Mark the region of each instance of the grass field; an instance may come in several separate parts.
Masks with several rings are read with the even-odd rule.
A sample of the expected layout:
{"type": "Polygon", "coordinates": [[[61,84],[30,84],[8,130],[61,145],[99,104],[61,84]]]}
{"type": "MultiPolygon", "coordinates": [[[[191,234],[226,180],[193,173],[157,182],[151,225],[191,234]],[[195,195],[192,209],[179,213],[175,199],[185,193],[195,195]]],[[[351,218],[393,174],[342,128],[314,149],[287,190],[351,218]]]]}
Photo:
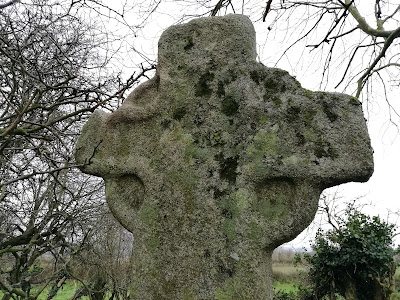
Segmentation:
{"type": "Polygon", "coordinates": [[[298,294],[298,287],[301,283],[301,274],[307,271],[305,267],[295,267],[293,263],[273,263],[273,286],[275,291],[279,291],[287,293],[293,293],[298,294]]]}
{"type": "MultiPolygon", "coordinates": [[[[295,267],[293,263],[273,263],[273,285],[275,290],[284,292],[289,293],[294,292],[292,293],[297,293],[299,289],[298,287],[301,283],[302,273],[305,273],[307,271],[306,267],[295,267]]],[[[400,292],[396,292],[391,295],[390,300],[400,300],[400,292]]],[[[395,277],[398,282],[400,281],[400,267],[397,268],[395,277]]],[[[397,290],[400,290],[400,286],[396,285],[397,290]]]]}
{"type": "MultiPolygon", "coordinates": [[[[74,281],[69,281],[64,285],[62,289],[59,290],[57,294],[53,299],[56,300],[67,300],[71,298],[74,294],[75,292],[80,286],[73,282],[74,281]]],[[[298,290],[298,284],[292,283],[283,283],[276,281],[275,280],[274,284],[274,288],[281,291],[288,292],[297,292],[298,290]]],[[[50,288],[47,288],[39,295],[38,300],[46,300],[47,297],[50,290],[50,288]]],[[[89,300],[89,297],[82,297],[79,299],[85,300],[89,300]]],[[[0,299],[2,298],[3,294],[0,290],[0,299]]],[[[35,292],[35,288],[31,291],[35,292]]]]}
{"type": "Polygon", "coordinates": [[[274,285],[275,290],[287,292],[295,292],[295,294],[298,290],[298,286],[297,284],[289,283],[274,282],[273,287],[274,285]]]}
{"type": "MultiPolygon", "coordinates": [[[[284,292],[289,293],[291,292],[296,293],[298,292],[298,287],[301,283],[302,273],[306,272],[306,267],[296,267],[292,264],[288,263],[278,263],[273,265],[273,285],[275,290],[284,292]]],[[[76,282],[71,280],[64,284],[62,288],[58,291],[57,295],[52,299],[59,300],[67,300],[71,298],[74,294],[76,290],[80,288],[80,284],[76,282]]],[[[46,300],[51,287],[49,286],[42,292],[38,298],[38,300],[46,300]]],[[[390,300],[400,300],[400,293],[393,293],[390,300]]],[[[400,267],[396,273],[396,279],[400,279],[400,267]]],[[[89,300],[89,297],[83,297],[79,299],[85,300],[89,300]]],[[[39,288],[37,287],[32,289],[32,294],[39,288]]],[[[2,298],[3,294],[0,290],[0,299],[2,298]]]]}
{"type": "MultiPolygon", "coordinates": [[[[58,292],[56,296],[52,299],[57,300],[67,300],[71,298],[74,294],[77,289],[81,287],[73,281],[70,281],[63,285],[63,286],[58,292]]],[[[38,300],[46,300],[46,299],[51,288],[52,287],[48,287],[39,295],[38,300]]],[[[79,299],[85,300],[89,300],[89,297],[82,297],[79,299]]],[[[31,293],[34,294],[38,287],[37,288],[33,288],[31,293]]],[[[3,294],[0,290],[0,299],[2,298],[3,294]]]]}
{"type": "Polygon", "coordinates": [[[302,266],[294,266],[294,264],[286,263],[281,263],[277,264],[273,264],[273,278],[274,282],[281,283],[297,285],[301,283],[301,279],[304,274],[305,274],[307,270],[306,267],[302,266]]]}

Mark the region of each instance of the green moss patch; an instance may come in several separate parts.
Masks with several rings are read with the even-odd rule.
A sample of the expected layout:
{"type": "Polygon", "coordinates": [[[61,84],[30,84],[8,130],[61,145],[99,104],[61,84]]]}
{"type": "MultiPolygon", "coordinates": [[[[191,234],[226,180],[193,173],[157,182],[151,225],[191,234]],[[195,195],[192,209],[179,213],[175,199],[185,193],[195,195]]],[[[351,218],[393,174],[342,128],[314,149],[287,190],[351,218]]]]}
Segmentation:
{"type": "Polygon", "coordinates": [[[215,292],[215,300],[235,300],[248,299],[243,297],[242,291],[244,291],[244,287],[243,287],[242,283],[236,281],[232,278],[228,278],[225,283],[225,285],[223,289],[217,289],[215,292]]]}
{"type": "Polygon", "coordinates": [[[355,97],[351,97],[349,101],[347,102],[352,105],[357,106],[361,105],[361,102],[355,97]]]}
{"type": "Polygon", "coordinates": [[[186,112],[186,108],[184,107],[180,107],[176,108],[173,112],[173,119],[178,120],[180,120],[185,116],[186,112]]]}
{"type": "Polygon", "coordinates": [[[263,96],[263,99],[266,103],[267,101],[271,101],[273,102],[275,106],[279,107],[282,103],[282,102],[281,98],[280,98],[274,94],[271,94],[271,93],[267,91],[263,96]]]}
{"type": "Polygon", "coordinates": [[[262,78],[257,70],[252,71],[250,73],[250,77],[256,84],[260,84],[260,80],[261,82],[263,78],[262,78]]]}
{"type": "Polygon", "coordinates": [[[184,50],[188,51],[189,50],[192,48],[193,48],[194,45],[193,38],[194,37],[190,36],[186,39],[187,42],[185,46],[184,45],[184,50]]]}
{"type": "Polygon", "coordinates": [[[255,136],[253,140],[253,145],[248,148],[247,154],[255,161],[261,161],[264,156],[276,156],[279,152],[279,139],[276,133],[272,131],[268,131],[260,130],[255,136]]]}
{"type": "Polygon", "coordinates": [[[168,177],[167,180],[173,183],[175,187],[181,191],[184,197],[185,201],[185,208],[188,212],[192,212],[195,208],[195,194],[196,184],[198,180],[198,176],[191,172],[183,170],[175,170],[167,173],[166,176],[168,177]]]}
{"type": "Polygon", "coordinates": [[[325,102],[323,102],[323,110],[329,120],[332,122],[336,121],[338,119],[338,115],[333,111],[333,105],[331,105],[325,102]]]}
{"type": "Polygon", "coordinates": [[[219,163],[220,168],[219,169],[220,178],[223,180],[227,180],[229,183],[234,184],[236,183],[237,171],[236,171],[238,164],[238,156],[224,158],[223,154],[222,153],[218,154],[215,158],[219,163]]]}
{"type": "Polygon", "coordinates": [[[306,139],[304,135],[299,132],[296,132],[297,145],[303,146],[304,144],[305,146],[306,140],[306,139]]]}
{"type": "Polygon", "coordinates": [[[239,103],[235,100],[233,96],[228,96],[223,98],[221,110],[225,115],[230,116],[236,114],[239,108],[239,103]]]}
{"type": "Polygon", "coordinates": [[[278,93],[282,93],[286,91],[287,89],[287,88],[284,82],[278,79],[280,78],[278,77],[275,76],[275,77],[265,79],[264,82],[264,87],[266,91],[266,93],[272,93],[270,94],[278,93]]]}
{"type": "Polygon", "coordinates": [[[225,219],[225,220],[222,227],[222,231],[226,236],[229,240],[234,240],[236,237],[236,219],[225,219]]]}
{"type": "Polygon", "coordinates": [[[218,82],[217,91],[217,96],[220,97],[225,96],[225,92],[224,83],[221,81],[218,82]]]}
{"type": "Polygon", "coordinates": [[[141,207],[140,214],[140,218],[142,222],[148,226],[153,227],[158,223],[158,219],[159,215],[158,210],[157,208],[153,206],[148,204],[146,206],[145,204],[141,207]]]}
{"type": "Polygon", "coordinates": [[[296,188],[294,183],[291,179],[285,178],[276,178],[278,179],[271,180],[259,186],[257,190],[257,201],[255,207],[260,214],[264,217],[270,219],[278,219],[286,216],[288,210],[288,206],[291,200],[295,199],[295,190],[296,188]]]}
{"type": "Polygon", "coordinates": [[[287,117],[288,121],[292,122],[298,120],[299,118],[300,111],[301,111],[299,107],[295,106],[289,106],[287,110],[287,117]]]}
{"type": "Polygon", "coordinates": [[[303,89],[305,96],[309,99],[313,99],[314,95],[313,91],[307,89],[303,89]]]}
{"type": "Polygon", "coordinates": [[[158,247],[159,247],[160,243],[160,239],[158,234],[157,233],[153,233],[151,236],[146,239],[145,244],[146,247],[148,251],[153,252],[155,252],[158,247]]]}
{"type": "Polygon", "coordinates": [[[212,90],[209,85],[214,79],[214,75],[212,72],[211,74],[209,70],[200,76],[198,83],[195,87],[195,96],[201,97],[204,96],[208,97],[211,96],[212,92],[212,90]]]}
{"type": "Polygon", "coordinates": [[[315,116],[317,113],[317,111],[315,110],[310,110],[308,111],[303,115],[303,119],[305,123],[307,126],[311,126],[313,122],[313,120],[315,116]]]}
{"type": "Polygon", "coordinates": [[[247,237],[251,240],[255,241],[259,241],[263,236],[263,229],[260,225],[253,221],[248,224],[245,232],[246,232],[247,237]]]}
{"type": "Polygon", "coordinates": [[[328,142],[326,141],[319,140],[315,142],[314,143],[315,147],[314,149],[314,153],[316,157],[320,158],[325,157],[333,159],[337,158],[338,156],[337,150],[328,142]]]}
{"type": "Polygon", "coordinates": [[[221,201],[220,205],[222,210],[222,214],[225,218],[224,222],[222,226],[222,230],[229,240],[234,240],[236,237],[236,224],[238,219],[241,215],[243,211],[249,208],[252,201],[248,190],[241,188],[227,196],[225,196],[221,201]]]}

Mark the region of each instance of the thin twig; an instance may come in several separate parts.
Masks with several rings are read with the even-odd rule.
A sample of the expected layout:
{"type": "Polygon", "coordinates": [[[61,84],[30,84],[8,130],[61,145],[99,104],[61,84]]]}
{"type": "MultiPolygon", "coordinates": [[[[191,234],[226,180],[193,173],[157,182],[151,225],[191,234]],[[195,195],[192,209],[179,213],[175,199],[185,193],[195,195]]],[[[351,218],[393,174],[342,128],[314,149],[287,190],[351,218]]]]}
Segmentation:
{"type": "Polygon", "coordinates": [[[360,96],[363,86],[365,83],[365,79],[366,79],[370,76],[371,72],[375,67],[377,65],[381,58],[385,56],[387,50],[392,43],[394,39],[398,38],[400,35],[400,27],[395,30],[390,35],[386,40],[381,51],[378,56],[377,56],[373,62],[360,78],[357,82],[357,90],[356,95],[357,99],[360,96]]]}
{"type": "Polygon", "coordinates": [[[263,14],[263,18],[262,19],[264,23],[265,21],[267,16],[270,10],[272,2],[272,0],[268,0],[266,4],[266,6],[265,10],[263,14]]]}
{"type": "Polygon", "coordinates": [[[20,1],[21,0],[12,0],[3,4],[0,4],[0,9],[3,9],[20,1]]]}

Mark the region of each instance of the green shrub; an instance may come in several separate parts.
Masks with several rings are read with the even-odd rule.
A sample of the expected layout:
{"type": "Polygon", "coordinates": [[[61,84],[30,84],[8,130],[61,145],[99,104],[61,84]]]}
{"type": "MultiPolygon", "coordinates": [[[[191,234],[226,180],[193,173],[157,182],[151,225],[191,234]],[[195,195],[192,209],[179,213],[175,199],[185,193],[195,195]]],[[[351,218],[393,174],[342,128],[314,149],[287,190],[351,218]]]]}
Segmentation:
{"type": "Polygon", "coordinates": [[[297,293],[290,291],[292,292],[288,292],[280,290],[275,290],[273,300],[298,300],[298,298],[297,293]]]}
{"type": "Polygon", "coordinates": [[[326,295],[338,293],[345,297],[360,300],[378,299],[389,299],[390,295],[394,290],[394,279],[395,265],[393,259],[396,252],[392,247],[392,241],[395,231],[394,225],[390,225],[376,217],[369,217],[348,206],[346,220],[339,219],[338,227],[326,232],[318,231],[313,247],[314,255],[308,255],[307,260],[310,264],[309,278],[312,283],[317,299],[321,299],[326,295]]]}
{"type": "Polygon", "coordinates": [[[287,291],[274,289],[274,295],[273,300],[314,300],[316,299],[314,295],[313,291],[310,287],[306,287],[301,285],[297,285],[294,291],[287,291]]]}

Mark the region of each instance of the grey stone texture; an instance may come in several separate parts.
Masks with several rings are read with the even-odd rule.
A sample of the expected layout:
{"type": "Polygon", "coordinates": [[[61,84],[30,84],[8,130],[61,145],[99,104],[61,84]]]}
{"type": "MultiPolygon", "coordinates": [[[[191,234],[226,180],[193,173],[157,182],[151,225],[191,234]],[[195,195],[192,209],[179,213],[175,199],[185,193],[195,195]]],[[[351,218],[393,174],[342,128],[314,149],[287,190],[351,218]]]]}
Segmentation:
{"type": "Polygon", "coordinates": [[[160,37],[158,65],[155,77],[141,85],[129,95],[120,108],[111,114],[96,110],[84,127],[76,149],[76,162],[83,164],[82,172],[104,177],[107,201],[115,217],[129,230],[134,233],[134,244],[131,297],[140,300],[189,300],[212,299],[218,300],[271,299],[271,252],[278,246],[296,237],[314,218],[320,194],[325,188],[351,181],[367,181],[373,171],[372,151],[360,102],[355,98],[342,94],[309,91],[285,71],[266,67],[256,61],[256,45],[254,28],[247,17],[240,15],[196,19],[184,25],[171,26],[160,37]]]}

